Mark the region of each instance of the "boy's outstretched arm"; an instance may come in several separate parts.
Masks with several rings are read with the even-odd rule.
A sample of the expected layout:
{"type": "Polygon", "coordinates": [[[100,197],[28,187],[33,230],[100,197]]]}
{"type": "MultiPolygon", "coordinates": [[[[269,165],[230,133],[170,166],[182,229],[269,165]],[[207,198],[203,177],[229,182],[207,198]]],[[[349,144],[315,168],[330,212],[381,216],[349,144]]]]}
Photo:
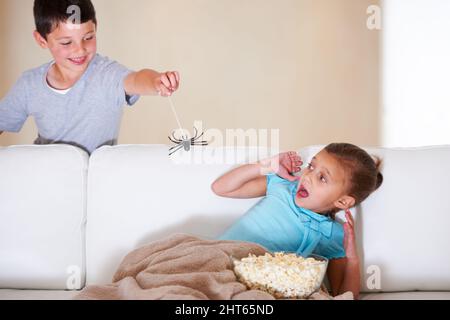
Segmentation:
{"type": "Polygon", "coordinates": [[[149,69],[144,69],[140,71],[131,73],[125,78],[124,85],[126,94],[131,95],[154,95],[169,96],[179,88],[180,77],[178,72],[168,72],[162,73],[149,69]]]}

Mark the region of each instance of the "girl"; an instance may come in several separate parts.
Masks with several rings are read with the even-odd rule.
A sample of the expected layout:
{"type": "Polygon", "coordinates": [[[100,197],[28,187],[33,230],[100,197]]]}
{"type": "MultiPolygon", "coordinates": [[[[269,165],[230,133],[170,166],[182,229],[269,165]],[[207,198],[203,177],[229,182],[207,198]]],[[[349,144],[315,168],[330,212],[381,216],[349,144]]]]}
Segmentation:
{"type": "Polygon", "coordinates": [[[379,171],[380,159],[371,157],[366,151],[354,145],[343,143],[335,143],[327,146],[314,157],[300,176],[292,175],[301,171],[302,159],[294,152],[284,153],[259,162],[238,167],[216,180],[211,189],[219,196],[234,198],[245,198],[264,197],[218,239],[225,240],[237,240],[257,243],[272,251],[294,252],[303,256],[308,256],[313,253],[329,258],[329,266],[327,273],[332,293],[334,296],[350,290],[357,300],[359,296],[360,278],[359,258],[357,254],[353,220],[349,209],[359,204],[382,185],[383,177],[379,171]],[[335,220],[335,213],[345,209],[347,222],[343,225],[335,220]]]}

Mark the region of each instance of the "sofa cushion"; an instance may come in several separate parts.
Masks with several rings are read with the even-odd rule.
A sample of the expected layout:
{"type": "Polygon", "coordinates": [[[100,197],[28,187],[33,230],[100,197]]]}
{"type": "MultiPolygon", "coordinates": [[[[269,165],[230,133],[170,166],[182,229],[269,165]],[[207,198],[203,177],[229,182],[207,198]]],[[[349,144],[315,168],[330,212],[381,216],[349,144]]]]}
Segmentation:
{"type": "Polygon", "coordinates": [[[0,288],[25,289],[78,289],[84,285],[85,272],[84,259],[84,235],[88,157],[86,153],[74,147],[63,145],[51,146],[19,146],[0,148],[0,288]]]}

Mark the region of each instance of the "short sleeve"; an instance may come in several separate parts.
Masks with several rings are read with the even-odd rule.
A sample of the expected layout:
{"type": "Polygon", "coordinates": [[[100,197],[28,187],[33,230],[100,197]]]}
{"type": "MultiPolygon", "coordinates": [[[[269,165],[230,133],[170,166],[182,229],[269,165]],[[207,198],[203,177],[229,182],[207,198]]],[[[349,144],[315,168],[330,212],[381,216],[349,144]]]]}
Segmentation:
{"type": "Polygon", "coordinates": [[[137,102],[140,97],[139,95],[126,95],[124,83],[125,79],[129,74],[133,72],[124,66],[115,61],[108,61],[107,65],[104,70],[104,80],[111,98],[113,98],[119,108],[125,105],[132,106],[137,102]]]}
{"type": "Polygon", "coordinates": [[[13,132],[17,133],[21,130],[24,124],[28,117],[27,105],[26,90],[24,75],[23,74],[7,94],[0,102],[0,131],[13,132]]]}
{"type": "Polygon", "coordinates": [[[285,190],[288,185],[292,184],[292,182],[282,178],[276,174],[270,174],[266,176],[266,180],[267,192],[266,190],[267,195],[277,193],[281,189],[285,190]]]}
{"type": "Polygon", "coordinates": [[[318,245],[314,251],[315,254],[323,256],[329,259],[338,259],[346,257],[344,246],[344,231],[342,225],[337,222],[333,222],[333,228],[331,237],[332,238],[320,241],[318,245]]]}
{"type": "Polygon", "coordinates": [[[267,178],[267,187],[272,187],[276,184],[285,181],[284,179],[280,177],[276,174],[270,174],[266,176],[267,178]]]}

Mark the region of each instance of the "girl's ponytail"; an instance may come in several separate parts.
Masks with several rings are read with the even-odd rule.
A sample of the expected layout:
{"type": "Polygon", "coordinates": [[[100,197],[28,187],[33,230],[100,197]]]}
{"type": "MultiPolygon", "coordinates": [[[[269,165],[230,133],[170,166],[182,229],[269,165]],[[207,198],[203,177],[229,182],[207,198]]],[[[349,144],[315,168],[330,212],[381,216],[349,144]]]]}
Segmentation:
{"type": "Polygon", "coordinates": [[[381,185],[383,182],[384,178],[380,171],[380,167],[382,163],[382,161],[379,157],[375,156],[372,156],[372,157],[374,160],[376,168],[378,172],[377,174],[377,178],[375,188],[373,191],[377,190],[381,185]]]}

